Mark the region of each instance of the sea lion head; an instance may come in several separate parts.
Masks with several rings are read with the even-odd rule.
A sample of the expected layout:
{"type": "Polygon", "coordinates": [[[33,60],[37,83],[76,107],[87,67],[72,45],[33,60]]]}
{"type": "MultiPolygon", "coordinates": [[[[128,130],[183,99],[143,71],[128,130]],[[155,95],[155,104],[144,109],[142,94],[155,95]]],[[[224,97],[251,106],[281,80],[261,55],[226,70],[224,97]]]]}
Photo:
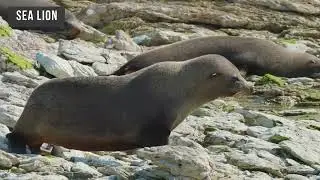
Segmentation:
{"type": "Polygon", "coordinates": [[[196,77],[195,81],[195,88],[194,92],[208,100],[212,100],[216,98],[221,97],[232,96],[239,93],[243,94],[247,94],[252,91],[252,87],[241,75],[239,70],[228,60],[224,57],[220,55],[213,54],[209,54],[195,58],[190,60],[186,68],[188,71],[188,79],[191,78],[196,77]],[[196,71],[198,72],[191,72],[196,71]]]}
{"type": "Polygon", "coordinates": [[[295,56],[296,60],[292,62],[294,63],[291,65],[295,67],[292,74],[299,75],[297,76],[304,77],[320,77],[320,59],[315,56],[308,53],[300,53],[295,56]]]}

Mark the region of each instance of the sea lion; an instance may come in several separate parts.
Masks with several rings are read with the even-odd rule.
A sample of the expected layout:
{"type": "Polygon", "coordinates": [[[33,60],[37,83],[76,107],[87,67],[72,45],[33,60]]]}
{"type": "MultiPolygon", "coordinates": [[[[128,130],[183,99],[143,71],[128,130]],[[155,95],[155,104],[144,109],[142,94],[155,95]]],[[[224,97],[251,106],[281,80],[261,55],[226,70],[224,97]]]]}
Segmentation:
{"type": "Polygon", "coordinates": [[[268,73],[279,76],[290,77],[310,76],[312,77],[320,73],[320,59],[310,54],[302,52],[296,52],[285,48],[271,41],[254,38],[250,38],[230,36],[208,36],[181,41],[150,50],[137,56],[125,64],[111,75],[122,75],[130,73],[155,63],[165,61],[182,61],[207,54],[218,54],[224,56],[230,61],[239,69],[248,75],[252,74],[261,75],[268,73]]]}
{"type": "Polygon", "coordinates": [[[27,144],[36,153],[42,143],[46,143],[71,149],[90,151],[115,151],[128,150],[137,148],[164,145],[168,143],[168,137],[171,131],[192,111],[203,104],[219,97],[231,96],[239,92],[249,92],[251,88],[235,66],[225,58],[219,55],[207,55],[180,62],[160,62],[130,74],[122,76],[76,77],[53,79],[37,87],[30,96],[21,116],[12,131],[6,136],[10,143],[10,148],[13,152],[17,150],[16,144],[27,144]]]}
{"type": "MultiPolygon", "coordinates": [[[[4,20],[8,21],[8,8],[11,7],[15,7],[19,6],[26,7],[58,7],[58,5],[51,1],[47,0],[0,0],[0,15],[4,20]]],[[[60,34],[66,35],[68,39],[74,39],[81,31],[80,22],[69,10],[65,9],[65,18],[64,29],[58,32],[62,33],[60,34]]],[[[43,27],[44,28],[39,28],[39,30],[46,31],[51,31],[47,28],[43,27]]],[[[10,26],[10,22],[8,22],[9,24],[10,26]]]]}

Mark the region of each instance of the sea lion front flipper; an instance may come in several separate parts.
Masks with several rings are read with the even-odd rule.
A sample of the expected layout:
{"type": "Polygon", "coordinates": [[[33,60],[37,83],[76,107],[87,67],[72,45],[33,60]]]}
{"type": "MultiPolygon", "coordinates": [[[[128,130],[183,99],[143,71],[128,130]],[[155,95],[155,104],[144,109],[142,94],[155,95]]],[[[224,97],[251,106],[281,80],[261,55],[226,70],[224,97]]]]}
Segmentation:
{"type": "MultiPolygon", "coordinates": [[[[168,143],[168,138],[170,134],[171,131],[164,124],[160,124],[156,123],[157,124],[149,124],[149,125],[144,127],[140,132],[139,139],[139,145],[143,147],[147,147],[158,146],[167,145],[168,143]]],[[[159,121],[154,121],[157,122],[159,121]]]]}
{"type": "Polygon", "coordinates": [[[15,133],[11,132],[6,135],[6,137],[8,140],[8,146],[9,152],[13,153],[22,154],[26,154],[27,152],[26,147],[26,143],[24,139],[20,136],[15,133]]]}

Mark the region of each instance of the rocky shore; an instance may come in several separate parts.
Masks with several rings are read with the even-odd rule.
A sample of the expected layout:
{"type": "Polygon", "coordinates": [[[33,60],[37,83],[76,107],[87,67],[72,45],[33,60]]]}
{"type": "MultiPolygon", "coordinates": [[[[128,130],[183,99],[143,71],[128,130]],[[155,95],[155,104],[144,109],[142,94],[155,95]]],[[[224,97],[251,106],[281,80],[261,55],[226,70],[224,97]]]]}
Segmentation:
{"type": "Polygon", "coordinates": [[[262,76],[252,76],[245,78],[255,84],[253,95],[218,99],[203,106],[195,111],[171,133],[169,145],[149,148],[142,148],[132,152],[86,152],[71,149],[56,156],[49,155],[17,154],[8,153],[8,143],[5,136],[15,124],[22,112],[26,102],[31,93],[36,87],[52,78],[79,76],[97,76],[108,75],[135,56],[152,48],[186,39],[209,35],[226,35],[261,38],[271,40],[295,51],[304,51],[320,56],[320,2],[316,0],[270,0],[186,1],[106,0],[86,1],[54,0],[73,12],[83,23],[84,32],[76,39],[71,40],[61,39],[58,35],[32,31],[24,31],[10,28],[7,22],[0,18],[0,179],[12,180],[17,179],[27,180],[32,179],[48,180],[81,179],[114,180],[139,179],[185,179],[189,180],[230,179],[260,180],[277,179],[300,180],[320,180],[320,79],[303,77],[295,78],[276,77],[269,74],[262,76]]]}

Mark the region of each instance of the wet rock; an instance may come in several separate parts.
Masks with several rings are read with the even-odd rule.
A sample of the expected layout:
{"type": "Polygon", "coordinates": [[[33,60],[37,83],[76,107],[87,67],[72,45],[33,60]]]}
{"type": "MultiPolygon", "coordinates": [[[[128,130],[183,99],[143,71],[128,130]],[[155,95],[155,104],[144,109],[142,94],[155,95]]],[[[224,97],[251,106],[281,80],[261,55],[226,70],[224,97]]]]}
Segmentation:
{"type": "Polygon", "coordinates": [[[76,61],[72,60],[68,61],[69,63],[72,67],[74,71],[74,76],[97,76],[97,75],[92,67],[84,65],[83,65],[80,63],[76,61]]]}
{"type": "Polygon", "coordinates": [[[206,177],[210,177],[213,165],[207,152],[202,149],[196,149],[183,146],[164,146],[158,147],[146,148],[138,150],[137,153],[138,157],[151,160],[156,165],[161,169],[171,173],[172,175],[177,176],[183,176],[198,179],[202,179],[206,177]]]}
{"type": "Polygon", "coordinates": [[[273,174],[273,175],[282,177],[283,175],[280,170],[281,170],[282,166],[281,165],[259,157],[255,152],[251,152],[247,154],[245,154],[239,151],[233,151],[235,152],[227,153],[227,156],[228,162],[239,167],[240,169],[251,170],[257,170],[273,174]]]}
{"type": "Polygon", "coordinates": [[[72,174],[73,174],[72,178],[78,178],[83,179],[97,177],[103,175],[100,173],[95,169],[84,163],[80,162],[76,162],[71,168],[72,174]]]}
{"type": "Polygon", "coordinates": [[[67,59],[70,60],[74,60],[81,63],[87,63],[102,62],[102,63],[106,62],[106,59],[102,56],[103,50],[103,49],[95,47],[93,44],[84,41],[78,40],[68,41],[64,40],[60,40],[59,43],[59,54],[63,56],[67,59]]]}
{"type": "Polygon", "coordinates": [[[74,71],[72,67],[67,60],[65,60],[53,54],[50,54],[38,53],[36,57],[36,59],[44,68],[48,73],[58,78],[70,77],[74,76],[74,71]]]}

